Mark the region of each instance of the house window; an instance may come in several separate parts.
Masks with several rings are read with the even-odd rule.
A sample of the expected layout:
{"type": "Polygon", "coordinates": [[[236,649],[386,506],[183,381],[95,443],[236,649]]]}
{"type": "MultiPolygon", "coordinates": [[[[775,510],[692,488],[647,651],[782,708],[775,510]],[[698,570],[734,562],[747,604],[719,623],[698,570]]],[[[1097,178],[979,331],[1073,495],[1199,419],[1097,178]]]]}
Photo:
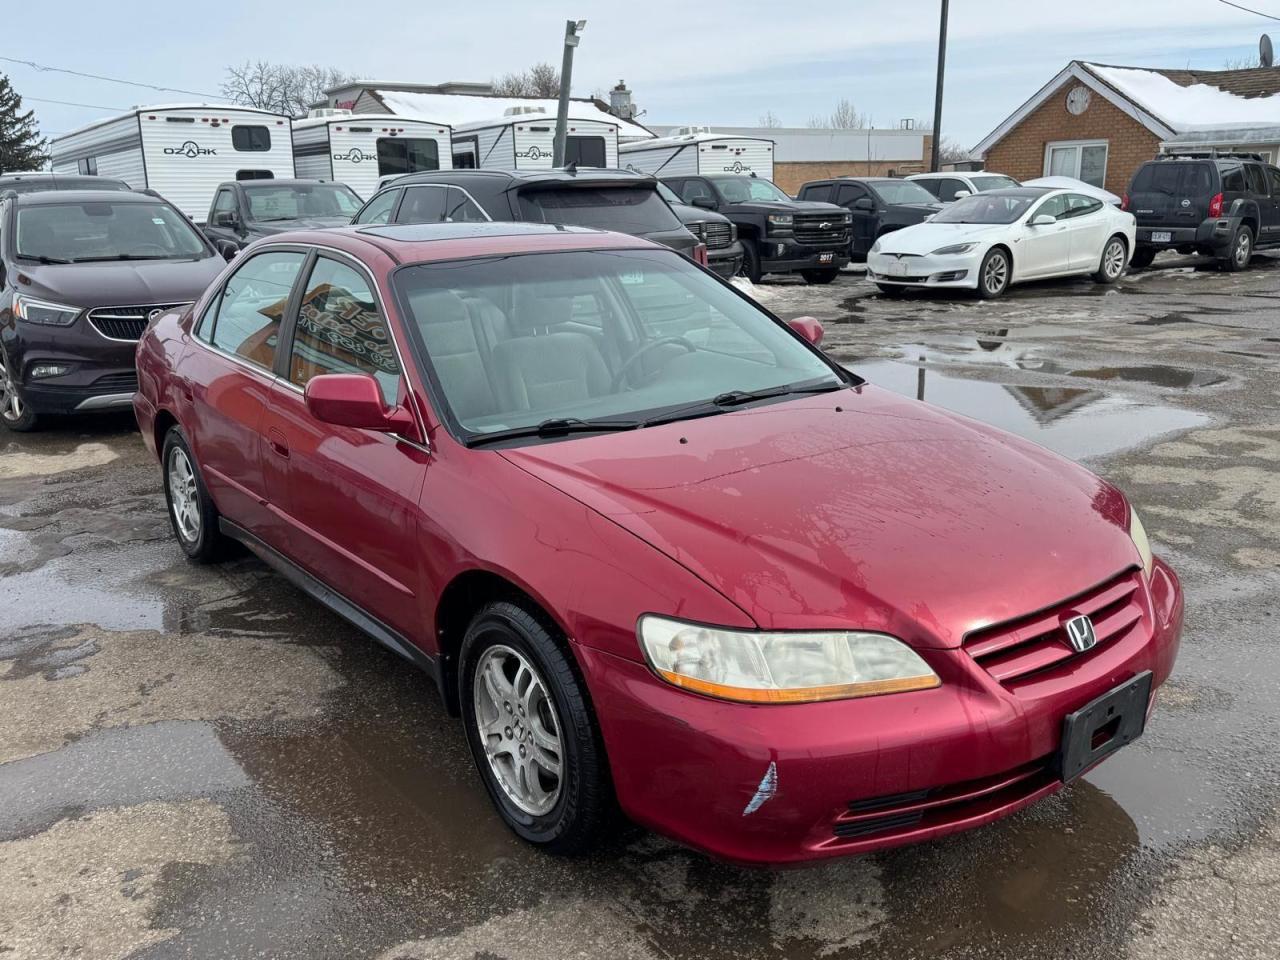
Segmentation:
{"type": "Polygon", "coordinates": [[[1063,141],[1050,143],[1046,146],[1044,169],[1045,175],[1073,177],[1100,188],[1105,184],[1108,147],[1107,141],[1063,141]]]}

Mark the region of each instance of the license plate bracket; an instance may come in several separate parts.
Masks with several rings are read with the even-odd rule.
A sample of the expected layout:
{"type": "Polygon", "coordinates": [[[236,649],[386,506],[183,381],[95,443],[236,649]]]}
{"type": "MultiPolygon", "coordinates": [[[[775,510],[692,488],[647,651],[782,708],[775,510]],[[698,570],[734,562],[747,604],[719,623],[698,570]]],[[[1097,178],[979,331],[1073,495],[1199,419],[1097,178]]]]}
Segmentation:
{"type": "Polygon", "coordinates": [[[834,252],[823,252],[819,254],[818,261],[821,264],[829,264],[833,262],[834,256],[834,252]]]}
{"type": "Polygon", "coordinates": [[[1158,243],[1167,243],[1172,241],[1172,233],[1169,231],[1151,231],[1151,242],[1158,243]]]}
{"type": "Polygon", "coordinates": [[[1059,757],[1060,773],[1064,782],[1071,782],[1103,759],[1140,737],[1144,731],[1146,718],[1153,682],[1152,671],[1146,671],[1090,702],[1064,718],[1062,745],[1059,757]]]}
{"type": "Polygon", "coordinates": [[[907,272],[906,264],[899,260],[894,260],[889,265],[889,275],[896,277],[901,277],[906,276],[907,272]]]}

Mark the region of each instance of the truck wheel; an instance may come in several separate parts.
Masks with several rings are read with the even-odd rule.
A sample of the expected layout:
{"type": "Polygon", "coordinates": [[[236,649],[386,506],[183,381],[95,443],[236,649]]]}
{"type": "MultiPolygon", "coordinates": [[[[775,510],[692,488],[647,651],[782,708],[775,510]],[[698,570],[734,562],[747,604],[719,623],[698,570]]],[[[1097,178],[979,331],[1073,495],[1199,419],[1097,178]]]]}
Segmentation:
{"type": "Polygon", "coordinates": [[[1150,247],[1138,246],[1135,249],[1130,261],[1130,267],[1136,269],[1143,269],[1149,267],[1153,261],[1156,254],[1156,250],[1150,247]]]}
{"type": "Polygon", "coordinates": [[[740,274],[754,284],[759,283],[762,276],[759,253],[754,241],[745,239],[742,241],[743,251],[743,260],[740,274]]]}
{"type": "Polygon", "coordinates": [[[1247,269],[1253,254],[1253,246],[1254,238],[1252,229],[1246,225],[1241,225],[1237,230],[1232,240],[1228,255],[1222,261],[1224,268],[1230,272],[1237,272],[1247,269]]]}
{"type": "Polygon", "coordinates": [[[835,268],[826,268],[822,269],[809,269],[800,271],[803,278],[810,284],[828,284],[834,281],[839,275],[839,270],[835,268]]]}
{"type": "Polygon", "coordinates": [[[1119,236],[1112,236],[1104,246],[1099,263],[1099,268],[1093,275],[1093,279],[1099,284],[1114,284],[1124,272],[1126,255],[1126,242],[1119,236]]]}
{"type": "Polygon", "coordinates": [[[22,399],[16,382],[9,372],[7,357],[4,351],[0,347],[0,421],[10,430],[16,432],[29,432],[35,429],[37,418],[35,412],[22,399]]]}

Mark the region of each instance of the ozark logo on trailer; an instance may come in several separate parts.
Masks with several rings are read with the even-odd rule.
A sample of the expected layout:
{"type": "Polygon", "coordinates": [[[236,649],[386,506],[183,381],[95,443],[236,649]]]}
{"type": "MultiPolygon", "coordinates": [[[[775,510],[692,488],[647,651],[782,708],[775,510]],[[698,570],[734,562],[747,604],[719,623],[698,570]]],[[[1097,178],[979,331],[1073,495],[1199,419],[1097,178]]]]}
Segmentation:
{"type": "Polygon", "coordinates": [[[179,147],[167,147],[163,149],[163,154],[174,156],[184,156],[190,158],[195,158],[199,156],[212,155],[216,155],[216,149],[202,147],[196,142],[192,140],[188,140],[179,147]]]}
{"type": "Polygon", "coordinates": [[[735,160],[733,164],[722,168],[724,172],[739,174],[748,173],[752,171],[751,165],[742,163],[740,160],[735,160]]]}
{"type": "Polygon", "coordinates": [[[514,155],[518,158],[536,160],[546,158],[550,159],[553,154],[542,151],[537,145],[533,145],[523,152],[518,152],[514,155]]]}
{"type": "Polygon", "coordinates": [[[376,154],[365,153],[358,147],[353,147],[346,154],[338,153],[334,153],[331,158],[335,160],[347,161],[358,164],[363,161],[372,161],[377,159],[376,154]]]}

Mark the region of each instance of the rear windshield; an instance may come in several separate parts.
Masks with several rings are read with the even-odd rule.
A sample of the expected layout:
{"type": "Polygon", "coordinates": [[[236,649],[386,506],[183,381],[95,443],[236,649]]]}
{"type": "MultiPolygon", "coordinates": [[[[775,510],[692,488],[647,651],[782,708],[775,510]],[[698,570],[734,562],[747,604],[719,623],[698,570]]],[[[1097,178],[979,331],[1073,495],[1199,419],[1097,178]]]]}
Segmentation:
{"type": "Polygon", "coordinates": [[[276,184],[264,183],[263,185],[245,186],[244,190],[248,201],[250,219],[256,221],[288,220],[312,217],[352,217],[360,208],[361,202],[354,192],[344,184],[276,184]]]}
{"type": "Polygon", "coordinates": [[[1215,192],[1212,164],[1195,162],[1157,161],[1145,164],[1136,174],[1130,189],[1130,193],[1163,193],[1171,195],[1194,196],[1208,195],[1215,192]]]}
{"type": "Polygon", "coordinates": [[[527,190],[521,192],[519,198],[523,219],[534,222],[583,226],[634,234],[680,229],[681,223],[650,183],[631,187],[579,187],[527,190]]]}
{"type": "Polygon", "coordinates": [[[80,262],[114,260],[150,260],[202,258],[213,254],[200,236],[179,213],[167,204],[131,202],[123,203],[94,201],[37,205],[18,210],[16,226],[16,254],[21,257],[59,262],[80,262]]]}
{"type": "Polygon", "coordinates": [[[1035,200],[1041,199],[1038,194],[1023,194],[1015,195],[995,193],[979,193],[954,201],[933,217],[933,223],[1007,224],[1012,223],[1021,217],[1035,200]]]}
{"type": "Polygon", "coordinates": [[[1014,188],[1021,185],[1015,180],[1006,176],[998,176],[986,175],[984,176],[971,176],[970,179],[977,191],[987,191],[1001,189],[1014,188]]]}
{"type": "Polygon", "coordinates": [[[894,181],[884,180],[871,182],[867,185],[888,204],[897,204],[920,203],[936,204],[938,199],[914,181],[900,180],[894,181]]]}

